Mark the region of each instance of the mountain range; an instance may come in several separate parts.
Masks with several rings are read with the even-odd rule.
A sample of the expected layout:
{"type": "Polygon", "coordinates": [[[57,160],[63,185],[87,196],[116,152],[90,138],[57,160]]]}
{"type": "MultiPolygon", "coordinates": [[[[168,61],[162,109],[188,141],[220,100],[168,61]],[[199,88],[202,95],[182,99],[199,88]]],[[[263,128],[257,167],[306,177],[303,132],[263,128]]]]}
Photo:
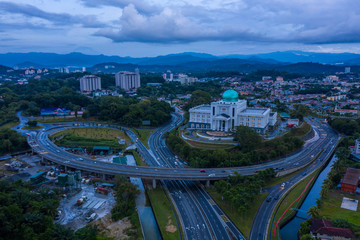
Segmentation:
{"type": "Polygon", "coordinates": [[[163,72],[169,69],[175,72],[193,72],[216,71],[229,71],[250,72],[262,69],[277,70],[302,73],[331,73],[343,71],[345,66],[350,66],[353,72],[360,72],[360,54],[348,53],[321,53],[294,51],[288,51],[286,52],[277,52],[261,54],[245,55],[235,55],[215,56],[210,54],[189,52],[153,57],[145,57],[139,58],[101,55],[88,55],[76,52],[67,54],[45,53],[32,52],[28,53],[10,53],[0,54],[0,64],[5,66],[23,68],[32,66],[36,68],[44,68],[71,67],[76,68],[85,67],[92,72],[106,72],[110,73],[122,70],[128,70],[133,71],[137,66],[143,72],[163,72]]]}
{"type": "Polygon", "coordinates": [[[231,55],[217,56],[209,54],[188,52],[154,57],[145,57],[139,58],[101,55],[88,55],[75,52],[67,54],[45,53],[36,52],[24,53],[8,53],[0,54],[0,64],[11,67],[17,66],[20,67],[29,67],[30,64],[47,67],[62,67],[66,66],[81,67],[87,67],[106,62],[127,63],[141,65],[177,65],[191,62],[204,61],[211,61],[227,59],[232,59],[247,60],[243,63],[256,63],[279,64],[283,64],[303,62],[312,62],[324,64],[341,65],[360,65],[360,54],[350,53],[320,53],[296,51],[287,51],[283,52],[276,52],[260,54],[246,55],[231,55]]]}

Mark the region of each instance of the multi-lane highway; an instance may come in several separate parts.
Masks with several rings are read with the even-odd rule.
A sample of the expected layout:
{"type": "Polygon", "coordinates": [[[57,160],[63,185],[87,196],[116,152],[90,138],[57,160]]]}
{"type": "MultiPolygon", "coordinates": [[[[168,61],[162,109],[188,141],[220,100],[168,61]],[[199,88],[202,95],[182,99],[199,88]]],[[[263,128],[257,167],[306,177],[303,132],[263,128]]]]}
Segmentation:
{"type": "MultiPolygon", "coordinates": [[[[171,195],[181,219],[187,239],[230,239],[242,237],[241,233],[201,187],[188,180],[213,180],[226,178],[236,172],[245,175],[250,175],[257,171],[272,167],[283,171],[308,164],[316,156],[324,150],[335,145],[337,136],[332,130],[313,120],[309,120],[320,139],[307,144],[308,145],[296,153],[281,159],[258,165],[243,167],[205,169],[205,172],[195,168],[183,168],[183,163],[166,146],[163,134],[176,126],[183,120],[182,115],[175,113],[171,122],[155,131],[149,138],[149,150],[144,146],[134,133],[127,129],[123,128],[135,143],[141,155],[149,165],[148,167],[122,165],[98,161],[69,153],[56,146],[49,140],[48,136],[56,132],[75,127],[89,127],[88,122],[76,126],[72,123],[64,123],[48,124],[43,131],[29,132],[28,141],[33,150],[45,158],[56,163],[69,167],[97,173],[111,175],[120,174],[133,177],[139,177],[151,179],[161,179],[171,195]]],[[[258,213],[262,216],[263,211],[265,217],[256,217],[251,234],[251,239],[263,239],[264,224],[268,221],[266,213],[270,213],[271,205],[264,203],[258,213]]],[[[115,125],[97,125],[98,127],[115,128],[122,128],[115,125]]],[[[22,116],[21,122],[26,121],[22,116]]],[[[294,178],[294,183],[298,180],[294,178]]]]}
{"type": "MultiPolygon", "coordinates": [[[[191,181],[163,181],[169,191],[176,205],[183,223],[185,230],[188,239],[205,239],[201,234],[202,229],[199,226],[209,229],[213,238],[218,239],[245,239],[241,233],[230,220],[226,215],[216,204],[203,188],[191,181]],[[192,221],[196,218],[196,214],[201,217],[201,222],[197,221],[192,221]],[[198,213],[186,210],[191,208],[192,209],[198,209],[198,213]],[[186,201],[182,199],[183,194],[187,196],[186,201]],[[202,236],[199,238],[195,237],[197,236],[202,236]]],[[[150,149],[155,149],[154,155],[160,162],[164,166],[179,169],[183,169],[183,164],[166,146],[164,137],[164,133],[170,131],[175,126],[183,120],[181,114],[175,114],[172,123],[156,130],[150,137],[148,143],[150,149]]]]}
{"type": "Polygon", "coordinates": [[[290,188],[310,174],[322,166],[331,156],[334,150],[339,139],[338,135],[324,123],[317,120],[312,120],[311,122],[314,128],[323,129],[327,133],[321,133],[320,138],[321,143],[317,148],[321,149],[320,153],[314,163],[305,168],[304,170],[291,178],[285,182],[285,186],[283,189],[279,184],[271,188],[269,196],[271,197],[271,201],[264,201],[260,207],[254,220],[250,235],[250,240],[260,240],[267,239],[268,235],[267,231],[269,226],[273,225],[271,217],[274,209],[277,204],[286,192],[290,188]]]}

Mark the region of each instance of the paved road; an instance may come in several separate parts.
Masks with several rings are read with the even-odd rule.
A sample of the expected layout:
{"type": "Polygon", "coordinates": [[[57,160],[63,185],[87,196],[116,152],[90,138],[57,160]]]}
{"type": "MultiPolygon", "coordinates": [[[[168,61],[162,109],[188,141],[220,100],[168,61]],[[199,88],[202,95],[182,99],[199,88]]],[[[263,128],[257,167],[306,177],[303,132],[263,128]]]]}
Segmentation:
{"type": "MultiPolygon", "coordinates": [[[[257,171],[272,167],[285,170],[303,165],[312,160],[311,156],[317,154],[321,151],[325,141],[326,131],[323,127],[316,129],[321,137],[318,141],[310,143],[299,152],[288,157],[262,164],[245,167],[221,168],[208,168],[205,173],[196,168],[167,168],[162,164],[158,163],[156,158],[150,161],[155,161],[158,165],[152,165],[158,167],[139,167],[123,165],[101,162],[85,157],[80,158],[76,155],[67,152],[56,146],[48,139],[48,135],[58,131],[62,131],[69,128],[90,127],[86,123],[80,126],[73,126],[73,123],[66,123],[62,124],[57,124],[47,125],[43,131],[31,131],[28,138],[30,146],[38,153],[45,158],[62,165],[79,169],[92,171],[111,175],[120,174],[132,177],[140,177],[152,179],[192,180],[210,180],[225,179],[230,175],[236,172],[243,175],[250,175],[257,171]]],[[[136,142],[136,135],[129,130],[126,130],[131,138],[136,142]]],[[[103,125],[98,127],[117,128],[121,128],[118,126],[110,125],[103,125]]],[[[142,143],[138,140],[137,146],[140,148],[145,148],[142,143]]],[[[154,152],[148,156],[154,156],[154,152]]]]}
{"type": "MultiPolygon", "coordinates": [[[[243,239],[243,236],[222,210],[218,207],[211,197],[207,193],[207,192],[192,181],[164,181],[173,199],[176,204],[188,239],[203,239],[201,232],[201,226],[210,230],[212,236],[216,239],[243,239]],[[199,224],[194,225],[189,217],[189,212],[184,209],[187,206],[199,209],[202,217],[206,221],[199,224]],[[182,194],[190,197],[184,205],[182,194]],[[199,232],[195,236],[193,232],[199,232]],[[195,237],[200,235],[200,238],[195,237]]],[[[164,137],[164,133],[171,130],[172,128],[183,120],[183,115],[176,114],[173,119],[172,123],[155,131],[150,137],[148,143],[150,149],[155,149],[154,155],[163,166],[170,167],[178,169],[182,169],[185,163],[180,161],[166,146],[164,137]]],[[[190,212],[192,216],[195,213],[190,212]]]]}
{"type": "MultiPolygon", "coordinates": [[[[70,128],[79,127],[89,127],[88,122],[79,126],[74,126],[74,123],[63,123],[45,124],[45,129],[41,131],[34,131],[28,132],[28,140],[30,145],[39,155],[59,164],[74,168],[106,174],[121,174],[134,177],[139,177],[153,179],[196,180],[212,180],[226,178],[230,175],[236,172],[245,175],[251,175],[256,171],[265,169],[271,167],[285,170],[307,164],[315,156],[323,150],[329,141],[329,129],[313,122],[314,128],[320,137],[318,141],[314,141],[295,154],[279,160],[253,166],[215,169],[206,169],[206,173],[201,172],[195,168],[182,168],[185,163],[176,158],[166,146],[162,137],[164,133],[178,124],[182,120],[175,116],[172,122],[168,125],[157,130],[149,139],[150,152],[137,138],[135,134],[129,130],[125,129],[130,137],[136,144],[139,151],[146,161],[149,163],[150,167],[130,166],[101,162],[88,158],[78,156],[62,150],[52,143],[48,138],[48,134],[70,128]],[[174,162],[178,161],[178,167],[174,162]]],[[[168,189],[179,194],[179,190],[186,195],[184,198],[173,198],[180,212],[189,213],[194,212],[194,214],[184,214],[188,217],[181,218],[185,227],[187,238],[194,239],[206,239],[208,238],[227,239],[234,235],[237,237],[241,234],[232,223],[228,220],[219,207],[213,204],[211,199],[203,189],[188,181],[163,181],[168,189]],[[197,208],[199,212],[193,210],[197,208]],[[204,230],[200,229],[202,225],[204,230]]],[[[98,127],[117,128],[121,128],[120,126],[110,125],[103,125],[98,127]]],[[[27,119],[21,117],[21,123],[27,119]]],[[[262,230],[257,230],[259,237],[262,230]]],[[[270,209],[268,205],[265,210],[270,209]]],[[[262,223],[256,224],[254,225],[262,225],[262,223]]]]}
{"type": "Polygon", "coordinates": [[[286,190],[290,188],[311,173],[322,166],[322,165],[331,155],[336,146],[337,143],[340,138],[330,127],[323,123],[317,120],[312,120],[313,126],[324,129],[327,133],[327,136],[321,135],[325,139],[319,147],[319,148],[323,150],[319,156],[314,163],[310,165],[300,173],[291,178],[285,182],[285,189],[281,188],[280,184],[274,186],[269,189],[270,194],[268,195],[273,198],[268,202],[264,201],[260,207],[254,220],[250,235],[250,240],[260,240],[267,239],[267,235],[266,233],[268,225],[272,219],[270,219],[273,211],[276,205],[285,194],[286,190]],[[279,199],[275,201],[274,196],[278,195],[279,199]]]}

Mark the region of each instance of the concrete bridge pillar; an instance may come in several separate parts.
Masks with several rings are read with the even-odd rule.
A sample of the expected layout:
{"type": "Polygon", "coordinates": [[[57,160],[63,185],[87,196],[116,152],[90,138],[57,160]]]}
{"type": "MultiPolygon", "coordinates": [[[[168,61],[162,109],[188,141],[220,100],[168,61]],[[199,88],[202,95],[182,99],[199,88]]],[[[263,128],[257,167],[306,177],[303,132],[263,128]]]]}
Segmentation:
{"type": "Polygon", "coordinates": [[[210,180],[206,180],[206,186],[207,188],[210,187],[210,180]]]}
{"type": "Polygon", "coordinates": [[[153,189],[156,189],[156,179],[153,179],[152,181],[153,189]]]}
{"type": "Polygon", "coordinates": [[[106,175],[105,174],[101,174],[101,178],[102,180],[106,180],[106,175]]]}
{"type": "Polygon", "coordinates": [[[65,172],[69,171],[68,170],[68,167],[66,165],[65,167],[65,172]]]}

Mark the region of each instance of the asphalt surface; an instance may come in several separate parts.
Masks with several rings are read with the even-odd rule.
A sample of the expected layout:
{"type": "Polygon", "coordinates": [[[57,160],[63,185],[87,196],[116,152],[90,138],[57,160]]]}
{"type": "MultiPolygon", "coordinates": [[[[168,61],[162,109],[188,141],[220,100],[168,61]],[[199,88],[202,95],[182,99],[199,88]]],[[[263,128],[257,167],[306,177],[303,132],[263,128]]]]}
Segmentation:
{"type": "MultiPolygon", "coordinates": [[[[227,239],[245,239],[240,232],[221,209],[217,206],[215,202],[202,187],[192,181],[163,181],[170,193],[177,207],[187,239],[203,239],[211,236],[203,235],[201,226],[205,229],[209,229],[212,238],[224,240],[227,239]],[[199,216],[202,218],[194,222],[193,220],[199,216]],[[197,211],[188,211],[192,209],[197,209],[197,211]]],[[[174,114],[172,122],[165,126],[156,130],[149,138],[148,144],[150,149],[155,149],[154,156],[162,166],[180,169],[184,168],[185,162],[183,162],[166,147],[164,134],[183,121],[183,116],[179,114],[174,114]]]]}
{"type": "MultiPolygon", "coordinates": [[[[322,143],[316,148],[323,150],[315,161],[298,174],[286,181],[284,190],[281,188],[281,184],[274,186],[269,189],[269,195],[272,199],[268,202],[269,201],[264,201],[258,210],[257,214],[253,223],[250,235],[250,240],[260,240],[267,239],[267,232],[268,226],[272,224],[272,213],[277,204],[285,194],[286,190],[290,188],[313,172],[319,168],[331,157],[332,153],[335,148],[337,143],[340,138],[331,128],[324,123],[317,120],[310,120],[313,126],[319,129],[323,129],[327,134],[321,133],[319,141],[322,143]],[[277,195],[279,196],[276,201],[273,197],[277,195]]],[[[276,223],[273,223],[274,228],[276,223]]]]}
{"type": "MultiPolygon", "coordinates": [[[[336,141],[331,142],[329,136],[333,135],[337,137],[329,128],[313,121],[309,120],[320,137],[317,141],[309,143],[301,150],[291,156],[259,165],[243,167],[205,169],[205,173],[195,168],[183,168],[185,163],[176,157],[165,145],[163,134],[178,125],[182,120],[182,115],[175,113],[171,123],[154,132],[149,139],[150,151],[145,147],[133,132],[120,126],[112,125],[97,125],[101,127],[123,129],[135,143],[140,153],[150,167],[131,166],[102,162],[69,153],[56,146],[49,140],[48,135],[58,131],[62,131],[69,128],[94,126],[87,123],[76,126],[72,123],[64,123],[44,124],[44,130],[36,131],[25,131],[18,127],[15,129],[23,134],[28,134],[28,141],[33,150],[43,157],[56,163],[69,167],[87,171],[113,175],[120,174],[132,177],[140,177],[150,179],[162,179],[169,191],[181,216],[182,225],[184,226],[187,239],[231,239],[235,236],[239,240],[242,236],[240,232],[201,187],[188,180],[210,180],[225,179],[236,172],[245,175],[251,175],[258,171],[271,167],[277,169],[286,170],[308,164],[318,154],[329,145],[335,145],[336,141]],[[183,181],[168,181],[170,180],[185,180],[183,181]]],[[[250,239],[263,239],[265,226],[269,218],[268,214],[274,205],[275,201],[269,204],[265,202],[261,207],[255,220],[251,234],[250,239]]],[[[27,119],[19,114],[20,126],[24,126],[27,119]]],[[[293,184],[298,180],[294,177],[293,184]]],[[[276,194],[276,191],[271,193],[276,194]]]]}

